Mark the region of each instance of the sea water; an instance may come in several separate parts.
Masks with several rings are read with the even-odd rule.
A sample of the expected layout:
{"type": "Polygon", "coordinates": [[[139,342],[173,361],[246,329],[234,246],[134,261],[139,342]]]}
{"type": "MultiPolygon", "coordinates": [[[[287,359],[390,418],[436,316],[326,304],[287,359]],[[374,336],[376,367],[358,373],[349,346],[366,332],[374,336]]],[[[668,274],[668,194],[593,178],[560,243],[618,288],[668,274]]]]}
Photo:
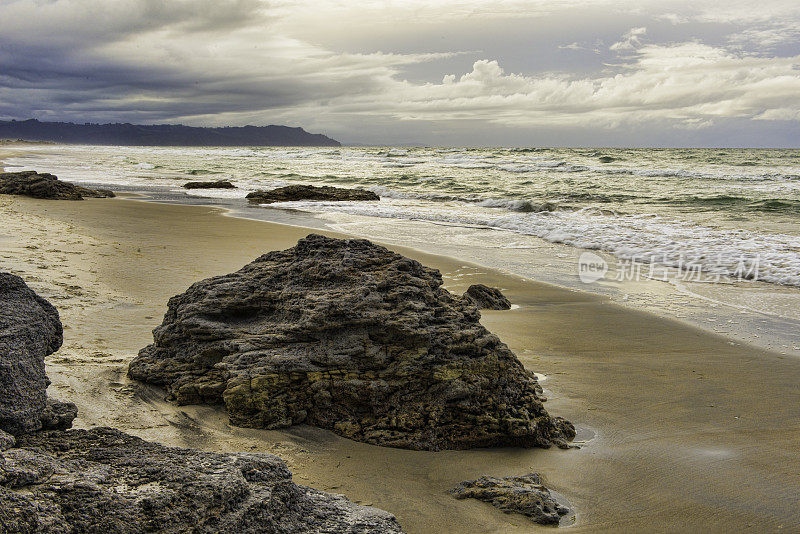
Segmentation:
{"type": "Polygon", "coordinates": [[[93,147],[53,145],[8,160],[9,168],[33,168],[58,175],[62,179],[126,190],[170,191],[174,196],[207,198],[236,207],[249,191],[300,183],[366,188],[380,194],[381,202],[287,202],[264,206],[258,217],[269,219],[283,209],[305,214],[319,225],[375,239],[453,255],[532,278],[609,295],[620,302],[692,321],[733,337],[770,338],[769,348],[800,354],[800,274],[800,150],[785,149],[625,149],[324,147],[256,148],[93,147]],[[581,252],[592,251],[611,266],[607,278],[590,285],[579,283],[581,252]],[[232,190],[183,190],[186,181],[228,179],[239,187],[232,190]],[[666,281],[667,291],[653,284],[666,281]]]}

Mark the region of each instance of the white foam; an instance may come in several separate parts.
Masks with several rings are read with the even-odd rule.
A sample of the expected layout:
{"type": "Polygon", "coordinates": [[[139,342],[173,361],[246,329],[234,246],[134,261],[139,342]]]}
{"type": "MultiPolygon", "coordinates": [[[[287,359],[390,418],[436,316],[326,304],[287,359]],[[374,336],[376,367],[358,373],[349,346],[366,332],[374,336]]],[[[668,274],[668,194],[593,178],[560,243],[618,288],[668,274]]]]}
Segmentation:
{"type": "Polygon", "coordinates": [[[378,203],[340,202],[297,202],[277,203],[270,206],[318,212],[333,211],[365,216],[418,220],[503,229],[581,248],[605,251],[621,259],[677,268],[698,264],[704,273],[723,276],[734,273],[742,261],[748,271],[757,262],[759,271],[753,276],[757,280],[800,287],[800,237],[784,234],[756,234],[748,231],[722,229],[674,220],[656,215],[609,215],[590,209],[572,212],[512,213],[497,214],[494,210],[458,201],[446,203],[403,199],[389,199],[378,203]]]}

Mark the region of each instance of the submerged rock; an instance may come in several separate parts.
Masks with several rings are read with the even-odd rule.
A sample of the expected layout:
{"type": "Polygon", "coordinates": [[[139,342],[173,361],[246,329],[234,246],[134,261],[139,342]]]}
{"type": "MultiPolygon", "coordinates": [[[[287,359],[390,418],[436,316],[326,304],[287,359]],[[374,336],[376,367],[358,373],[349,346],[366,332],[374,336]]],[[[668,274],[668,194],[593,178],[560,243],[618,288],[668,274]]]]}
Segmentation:
{"type": "Polygon", "coordinates": [[[0,194],[19,195],[42,199],[71,200],[81,200],[85,198],[102,198],[115,197],[114,193],[108,190],[92,189],[61,181],[54,175],[47,173],[40,174],[35,171],[21,171],[23,172],[0,173],[0,194]]]}
{"type": "Polygon", "coordinates": [[[538,474],[533,473],[525,476],[498,478],[485,476],[475,480],[462,482],[450,492],[458,499],[473,498],[487,502],[507,513],[516,513],[524,515],[537,523],[545,525],[557,525],[563,516],[569,513],[569,509],[559,504],[553,497],[548,489],[542,485],[538,474]]]}
{"type": "Polygon", "coordinates": [[[0,475],[0,531],[12,533],[57,532],[71,533],[90,532],[135,533],[146,532],[246,533],[364,533],[389,534],[402,532],[394,516],[378,509],[355,505],[342,496],[329,494],[295,484],[284,462],[274,455],[242,453],[222,454],[164,447],[109,428],[40,432],[22,437],[15,448],[0,454],[5,466],[0,475]]]}
{"type": "Polygon", "coordinates": [[[339,240],[311,234],[292,248],[263,255],[237,272],[200,281],[170,300],[163,324],[154,330],[154,344],[144,348],[129,366],[130,377],[165,387],[178,404],[224,404],[234,425],[274,429],[307,422],[351,439],[379,445],[429,450],[495,446],[563,446],[574,437],[574,427],[564,419],[551,417],[542,406],[541,389],[533,373],[525,369],[509,348],[480,324],[478,310],[469,302],[444,290],[439,272],[363,239],[339,240]]]}
{"type": "Polygon", "coordinates": [[[44,358],[59,349],[62,343],[62,328],[57,311],[52,305],[29,288],[20,277],[6,273],[0,273],[0,430],[16,436],[44,428],[69,428],[77,410],[73,404],[47,400],[46,390],[50,382],[45,373],[44,358]]]}
{"type": "Polygon", "coordinates": [[[250,193],[245,197],[252,202],[263,203],[282,202],[304,200],[333,201],[369,201],[380,200],[379,196],[373,192],[361,189],[348,189],[329,186],[292,185],[267,191],[257,191],[250,193]]]}
{"type": "Polygon", "coordinates": [[[468,299],[472,302],[480,309],[503,310],[511,309],[511,303],[502,293],[499,289],[490,287],[483,284],[475,284],[470,286],[464,294],[464,298],[468,299]]]}
{"type": "Polygon", "coordinates": [[[183,187],[187,189],[232,189],[237,187],[228,180],[219,180],[215,181],[198,181],[185,183],[183,187]]]}

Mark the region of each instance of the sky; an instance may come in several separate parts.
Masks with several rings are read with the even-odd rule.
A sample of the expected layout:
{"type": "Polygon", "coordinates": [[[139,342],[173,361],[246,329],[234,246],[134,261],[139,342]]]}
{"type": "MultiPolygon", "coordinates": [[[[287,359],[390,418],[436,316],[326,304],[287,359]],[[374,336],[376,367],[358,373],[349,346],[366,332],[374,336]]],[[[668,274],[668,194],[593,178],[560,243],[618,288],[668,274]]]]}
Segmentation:
{"type": "Polygon", "coordinates": [[[81,122],[181,123],[199,126],[286,124],[325,134],[347,144],[470,146],[747,146],[800,147],[800,1],[661,1],[515,0],[498,1],[190,0],[0,0],[0,119],[36,119],[81,122]]]}

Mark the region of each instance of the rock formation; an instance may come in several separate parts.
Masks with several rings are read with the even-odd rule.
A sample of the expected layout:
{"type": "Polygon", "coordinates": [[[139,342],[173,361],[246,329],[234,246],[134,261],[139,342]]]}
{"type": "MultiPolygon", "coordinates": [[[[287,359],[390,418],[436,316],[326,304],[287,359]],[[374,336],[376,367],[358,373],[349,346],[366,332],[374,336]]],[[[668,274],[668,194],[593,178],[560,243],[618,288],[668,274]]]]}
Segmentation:
{"type": "Polygon", "coordinates": [[[109,532],[114,533],[165,532],[226,533],[401,533],[401,529],[393,515],[377,509],[355,505],[342,496],[332,495],[295,484],[287,467],[278,457],[267,454],[220,454],[165,447],[105,427],[88,430],[38,430],[44,426],[69,426],[76,413],[75,405],[46,401],[45,390],[48,383],[42,359],[61,346],[62,327],[55,309],[26,286],[20,278],[0,272],[0,448],[0,532],[9,534],[109,532]]]}
{"type": "Polygon", "coordinates": [[[499,289],[486,286],[482,284],[475,284],[470,286],[464,294],[464,298],[468,299],[472,302],[480,309],[503,310],[507,310],[511,308],[511,303],[502,293],[499,289]]]}
{"type": "Polygon", "coordinates": [[[15,436],[45,428],[69,428],[77,410],[74,405],[46,399],[46,390],[50,382],[45,373],[44,358],[59,349],[62,342],[62,328],[57,311],[52,305],[29,288],[21,278],[7,273],[0,273],[0,430],[15,436]]]}
{"type": "Polygon", "coordinates": [[[197,181],[185,183],[183,187],[187,189],[232,189],[237,187],[228,180],[218,180],[214,181],[197,181]]]}
{"type": "Polygon", "coordinates": [[[5,463],[0,475],[0,531],[7,533],[61,532],[66,533],[100,532],[119,533],[161,532],[230,533],[364,533],[389,534],[402,532],[396,520],[390,513],[373,508],[357,506],[342,496],[329,494],[295,484],[287,467],[280,458],[267,454],[220,454],[165,447],[107,428],[97,428],[90,430],[51,431],[25,435],[19,439],[16,447],[0,454],[5,463]]]}
{"type": "Polygon", "coordinates": [[[549,490],[542,485],[539,475],[534,473],[524,476],[498,478],[485,476],[476,480],[462,482],[450,492],[458,499],[473,498],[487,502],[507,513],[518,513],[526,516],[537,523],[545,525],[558,525],[562,517],[569,513],[569,509],[561,505],[554,499],[549,490]]]}
{"type": "Polygon", "coordinates": [[[0,173],[0,194],[20,195],[43,199],[68,200],[82,200],[86,198],[102,198],[115,197],[114,193],[108,190],[92,189],[61,181],[54,175],[47,173],[40,174],[35,171],[21,171],[23,172],[0,173]]]}
{"type": "Polygon", "coordinates": [[[154,330],[154,343],[143,349],[129,367],[130,377],[166,387],[171,398],[180,404],[224,404],[234,425],[275,429],[302,423],[316,425],[358,441],[394,447],[429,450],[495,446],[564,446],[575,435],[571,423],[549,415],[542,405],[541,390],[533,373],[525,369],[508,347],[479,323],[480,313],[470,302],[443,289],[440,272],[363,239],[339,240],[311,234],[292,248],[263,255],[237,272],[200,281],[170,300],[163,324],[154,330]]]}
{"type": "Polygon", "coordinates": [[[276,202],[282,202],[304,200],[331,201],[369,201],[380,200],[379,196],[373,192],[361,189],[348,189],[329,186],[292,185],[267,191],[260,190],[250,193],[245,197],[251,201],[264,204],[276,202]]]}

